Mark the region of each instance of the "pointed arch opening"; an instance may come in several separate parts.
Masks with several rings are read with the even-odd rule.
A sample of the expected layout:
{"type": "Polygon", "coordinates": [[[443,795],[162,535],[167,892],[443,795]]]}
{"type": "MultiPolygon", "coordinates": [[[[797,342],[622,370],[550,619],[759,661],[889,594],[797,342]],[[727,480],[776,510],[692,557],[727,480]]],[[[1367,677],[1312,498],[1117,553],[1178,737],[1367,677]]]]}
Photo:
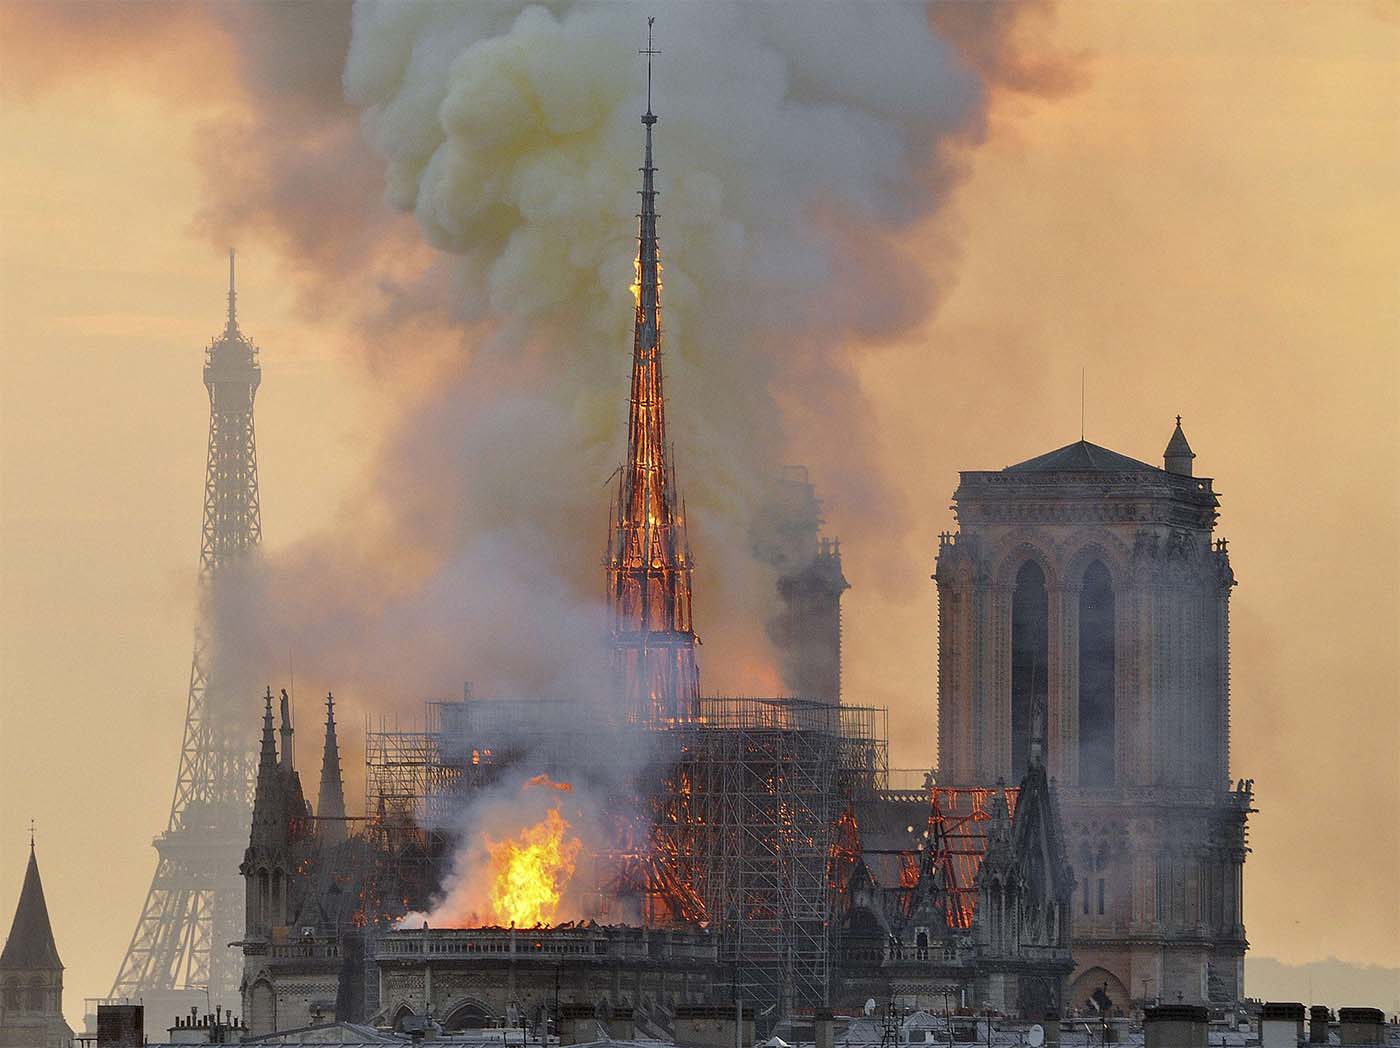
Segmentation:
{"type": "Polygon", "coordinates": [[[1012,755],[1011,778],[1019,782],[1028,767],[1032,743],[1038,730],[1043,734],[1048,692],[1048,598],[1044,573],[1036,561],[1028,561],[1018,570],[1012,601],[1011,712],[1012,755]]]}
{"type": "Polygon", "coordinates": [[[1079,685],[1078,708],[1079,743],[1079,783],[1085,786],[1112,786],[1115,782],[1115,600],[1111,576],[1102,562],[1095,559],[1087,568],[1080,591],[1079,606],[1079,685]]]}
{"type": "Polygon", "coordinates": [[[454,1032],[483,1029],[492,1026],[492,1017],[483,1003],[477,1000],[467,1000],[451,1010],[443,1025],[444,1030],[454,1032]]]}

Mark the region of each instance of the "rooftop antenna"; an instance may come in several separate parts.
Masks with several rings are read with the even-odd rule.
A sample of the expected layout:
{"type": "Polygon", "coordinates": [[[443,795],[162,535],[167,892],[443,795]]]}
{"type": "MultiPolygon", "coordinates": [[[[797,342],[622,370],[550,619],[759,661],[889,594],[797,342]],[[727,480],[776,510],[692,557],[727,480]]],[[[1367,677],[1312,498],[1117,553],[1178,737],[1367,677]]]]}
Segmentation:
{"type": "Polygon", "coordinates": [[[646,117],[650,123],[655,123],[655,117],[651,110],[651,104],[652,56],[662,53],[653,47],[653,29],[655,17],[648,17],[648,47],[638,52],[647,56],[647,110],[646,117]]]}
{"type": "Polygon", "coordinates": [[[231,330],[237,328],[235,308],[236,295],[235,286],[235,249],[229,248],[229,276],[228,299],[228,326],[231,330]]]}

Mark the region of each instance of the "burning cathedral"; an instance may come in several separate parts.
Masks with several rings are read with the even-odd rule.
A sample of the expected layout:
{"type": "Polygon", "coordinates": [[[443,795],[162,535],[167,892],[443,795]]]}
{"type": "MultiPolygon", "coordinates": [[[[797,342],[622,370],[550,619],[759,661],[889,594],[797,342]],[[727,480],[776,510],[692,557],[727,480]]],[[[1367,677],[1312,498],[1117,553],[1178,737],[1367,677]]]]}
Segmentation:
{"type": "Polygon", "coordinates": [[[790,523],[772,548],[784,612],[772,627],[794,697],[720,698],[701,691],[692,605],[692,556],[665,415],[653,131],[658,119],[647,102],[626,458],[618,475],[603,562],[610,622],[610,701],[462,697],[428,704],[423,731],[367,733],[364,815],[347,815],[332,697],[327,699],[319,788],[313,809],[295,764],[291,703],[266,694],[251,833],[241,867],[246,893],[241,994],[251,1035],[337,1019],[405,1029],[599,1019],[619,1038],[663,1035],[718,1008],[750,1007],[761,1020],[895,999],[910,1007],[962,1006],[1035,1019],[1092,1006],[1124,1012],[1162,998],[1231,1003],[1242,994],[1241,870],[1249,790],[1228,788],[1228,598],[1233,581],[1224,542],[1211,542],[1217,502],[1209,481],[1194,477],[1180,427],[1160,468],[1081,442],[996,473],[964,473],[955,500],[962,532],[944,536],[938,556],[940,767],[909,783],[891,780],[885,711],[846,703],[840,694],[840,549],[819,536],[819,509],[804,473],[785,476],[790,523]]]}

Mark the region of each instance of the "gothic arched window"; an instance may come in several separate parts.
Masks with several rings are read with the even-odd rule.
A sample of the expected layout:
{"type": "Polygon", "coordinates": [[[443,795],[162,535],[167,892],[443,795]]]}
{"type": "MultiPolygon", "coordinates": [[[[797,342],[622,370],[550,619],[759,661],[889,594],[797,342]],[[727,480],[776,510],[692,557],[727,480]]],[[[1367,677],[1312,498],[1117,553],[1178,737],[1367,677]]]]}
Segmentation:
{"type": "Polygon", "coordinates": [[[1031,743],[1038,731],[1044,739],[1048,689],[1048,601],[1044,573],[1035,561],[1027,561],[1018,571],[1012,602],[1011,711],[1012,756],[1011,777],[1015,782],[1021,779],[1029,763],[1031,743]]]}
{"type": "Polygon", "coordinates": [[[1097,560],[1090,564],[1084,575],[1079,602],[1079,687],[1078,710],[1079,742],[1079,784],[1087,786],[1111,786],[1115,781],[1115,601],[1111,578],[1105,566],[1097,560]]]}

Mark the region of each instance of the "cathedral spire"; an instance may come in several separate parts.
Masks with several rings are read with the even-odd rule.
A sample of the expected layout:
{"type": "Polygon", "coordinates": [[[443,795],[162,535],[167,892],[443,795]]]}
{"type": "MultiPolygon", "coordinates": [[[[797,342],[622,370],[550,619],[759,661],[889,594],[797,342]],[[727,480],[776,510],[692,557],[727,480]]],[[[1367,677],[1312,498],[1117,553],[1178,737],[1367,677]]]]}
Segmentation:
{"type": "Polygon", "coordinates": [[[333,845],[343,842],[347,837],[344,795],[334,713],[334,694],[328,693],[326,703],[327,711],[321,777],[316,810],[321,841],[323,845],[333,845]]]}
{"type": "Polygon", "coordinates": [[[294,730],[292,724],[289,695],[286,689],[281,689],[280,698],[280,754],[281,766],[290,772],[294,767],[293,740],[294,730]]]}
{"type": "Polygon", "coordinates": [[[276,771],[278,764],[272,707],[272,693],[269,685],[266,691],[258,773],[258,780],[260,784],[266,776],[276,771]]]}
{"type": "Polygon", "coordinates": [[[652,133],[658,117],[652,112],[650,78],[653,18],[648,20],[648,63],[648,107],[643,117],[645,144],[636,266],[634,337],[626,460],[620,470],[606,563],[613,646],[613,671],[629,719],[651,723],[693,719],[697,715],[698,677],[695,654],[696,639],[691,620],[691,564],[684,514],[679,505],[667,438],[661,362],[660,277],[652,133]]]}
{"type": "Polygon", "coordinates": [[[0,971],[61,971],[63,966],[58,954],[51,926],[31,834],[31,851],[18,903],[8,938],[0,955],[0,971]]]}

